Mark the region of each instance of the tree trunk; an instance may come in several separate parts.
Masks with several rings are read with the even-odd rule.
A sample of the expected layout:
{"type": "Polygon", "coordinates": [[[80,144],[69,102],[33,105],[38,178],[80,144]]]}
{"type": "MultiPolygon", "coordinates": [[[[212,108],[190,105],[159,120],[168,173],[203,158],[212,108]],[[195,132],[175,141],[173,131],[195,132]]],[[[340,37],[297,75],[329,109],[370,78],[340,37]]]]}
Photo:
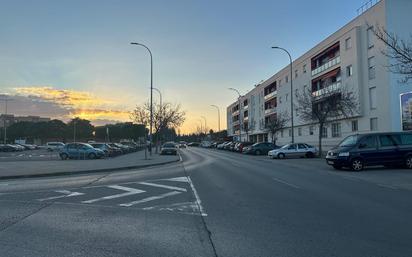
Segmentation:
{"type": "Polygon", "coordinates": [[[324,125],[321,122],[319,126],[318,140],[319,154],[318,152],[319,157],[322,157],[322,133],[324,125]]]}

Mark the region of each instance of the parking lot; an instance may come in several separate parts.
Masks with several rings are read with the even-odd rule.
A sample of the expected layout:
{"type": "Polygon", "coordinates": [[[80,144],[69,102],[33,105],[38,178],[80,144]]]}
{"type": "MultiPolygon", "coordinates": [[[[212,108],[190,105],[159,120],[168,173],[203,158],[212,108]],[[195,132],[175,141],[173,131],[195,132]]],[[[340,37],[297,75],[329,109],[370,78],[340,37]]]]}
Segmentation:
{"type": "Polygon", "coordinates": [[[28,160],[32,161],[39,160],[56,160],[60,159],[58,153],[56,152],[52,152],[48,151],[45,149],[38,149],[36,150],[28,150],[17,152],[0,152],[0,162],[3,161],[21,161],[28,160]]]}

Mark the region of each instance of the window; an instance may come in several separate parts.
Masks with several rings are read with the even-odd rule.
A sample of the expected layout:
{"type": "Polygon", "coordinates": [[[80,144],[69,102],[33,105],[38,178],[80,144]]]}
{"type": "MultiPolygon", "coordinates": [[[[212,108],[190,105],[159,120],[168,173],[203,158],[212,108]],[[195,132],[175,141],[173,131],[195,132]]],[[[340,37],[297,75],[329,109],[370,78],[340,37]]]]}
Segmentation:
{"type": "Polygon", "coordinates": [[[302,136],[302,128],[298,128],[298,136],[302,136]]]}
{"type": "Polygon", "coordinates": [[[379,138],[380,145],[383,147],[391,147],[396,146],[396,142],[392,139],[390,135],[380,135],[379,138]]]}
{"type": "Polygon", "coordinates": [[[295,78],[299,77],[298,76],[298,70],[295,70],[295,78]]]}
{"type": "Polygon", "coordinates": [[[322,136],[321,134],[322,138],[327,138],[328,136],[328,132],[327,127],[323,127],[322,130],[322,136]]]}
{"type": "Polygon", "coordinates": [[[341,135],[341,124],[339,123],[333,123],[332,126],[332,137],[340,137],[341,135]]]}
{"type": "Polygon", "coordinates": [[[376,91],[376,87],[372,87],[374,88],[369,88],[369,97],[370,109],[372,110],[377,108],[377,100],[376,91]]]}
{"type": "Polygon", "coordinates": [[[315,127],[311,126],[309,128],[309,134],[312,135],[314,134],[314,128],[315,127]]]}
{"type": "Polygon", "coordinates": [[[285,78],[286,83],[288,83],[289,79],[287,75],[285,78]]]}
{"type": "Polygon", "coordinates": [[[378,118],[371,118],[370,121],[370,129],[371,131],[375,131],[378,130],[378,118]]]}
{"type": "Polygon", "coordinates": [[[279,99],[279,103],[282,103],[282,97],[280,95],[279,99]]]}
{"type": "Polygon", "coordinates": [[[353,120],[351,123],[352,127],[352,132],[358,131],[358,121],[357,120],[353,120]]]}
{"type": "Polygon", "coordinates": [[[346,50],[350,50],[348,49],[352,48],[352,44],[351,37],[350,37],[346,39],[345,42],[345,46],[346,50]]]}
{"type": "Polygon", "coordinates": [[[302,143],[298,144],[298,149],[306,149],[306,148],[305,144],[300,144],[302,143]]]}
{"type": "Polygon", "coordinates": [[[295,89],[295,95],[297,98],[298,94],[298,89],[295,89]]]}
{"type": "Polygon", "coordinates": [[[281,132],[281,136],[283,139],[284,135],[283,130],[279,131],[281,132]]]}
{"type": "Polygon", "coordinates": [[[374,41],[373,43],[374,36],[373,27],[369,27],[367,30],[367,40],[368,48],[372,48],[374,45],[374,41]]]}
{"type": "Polygon", "coordinates": [[[292,130],[290,128],[288,131],[289,137],[293,136],[292,135],[292,130]]]}
{"type": "Polygon", "coordinates": [[[279,84],[280,87],[282,80],[280,78],[278,85],[279,84]]]}
{"type": "Polygon", "coordinates": [[[351,77],[353,74],[353,69],[352,65],[350,65],[346,67],[346,75],[347,77],[351,77]]]}
{"type": "Polygon", "coordinates": [[[303,73],[306,73],[307,72],[306,65],[305,63],[303,66],[303,73]]]}
{"type": "Polygon", "coordinates": [[[402,145],[411,145],[412,143],[412,134],[401,134],[400,136],[400,140],[402,145]]]}
{"type": "Polygon", "coordinates": [[[368,136],[364,138],[363,138],[359,145],[359,148],[363,149],[370,148],[375,148],[377,147],[376,136],[368,136]]]}
{"type": "Polygon", "coordinates": [[[286,94],[285,96],[285,100],[287,103],[288,99],[288,94],[286,94]]]}
{"type": "Polygon", "coordinates": [[[375,57],[373,56],[369,58],[368,59],[368,72],[369,78],[370,80],[375,78],[375,57]]]}

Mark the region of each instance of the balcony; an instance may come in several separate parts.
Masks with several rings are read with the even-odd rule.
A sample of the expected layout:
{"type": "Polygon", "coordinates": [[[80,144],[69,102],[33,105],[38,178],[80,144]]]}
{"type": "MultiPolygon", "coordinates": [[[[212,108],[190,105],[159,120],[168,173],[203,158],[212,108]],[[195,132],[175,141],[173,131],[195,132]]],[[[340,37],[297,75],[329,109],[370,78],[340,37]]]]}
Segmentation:
{"type": "Polygon", "coordinates": [[[237,121],[233,121],[232,124],[234,126],[241,124],[240,123],[238,119],[237,121]]]}
{"type": "Polygon", "coordinates": [[[276,108],[268,108],[270,109],[266,109],[264,113],[266,115],[264,116],[269,115],[270,115],[276,112],[276,108]]]}
{"type": "Polygon", "coordinates": [[[232,112],[232,116],[236,116],[239,115],[239,110],[235,110],[237,111],[232,112]]]}
{"type": "Polygon", "coordinates": [[[248,121],[249,119],[249,117],[247,116],[243,118],[244,121],[248,121]]]}
{"type": "Polygon", "coordinates": [[[248,109],[248,105],[242,107],[244,108],[242,109],[247,110],[248,109]]]}
{"type": "Polygon", "coordinates": [[[339,64],[340,64],[341,61],[340,56],[338,56],[330,60],[324,64],[318,67],[313,70],[312,71],[312,77],[317,75],[339,64]]]}
{"type": "Polygon", "coordinates": [[[341,83],[342,82],[338,81],[326,87],[316,91],[312,92],[312,96],[316,98],[318,98],[323,97],[323,96],[332,94],[336,92],[340,91],[341,87],[341,83]]]}
{"type": "Polygon", "coordinates": [[[277,94],[277,90],[274,91],[264,96],[264,100],[268,100],[276,96],[277,94]]]}

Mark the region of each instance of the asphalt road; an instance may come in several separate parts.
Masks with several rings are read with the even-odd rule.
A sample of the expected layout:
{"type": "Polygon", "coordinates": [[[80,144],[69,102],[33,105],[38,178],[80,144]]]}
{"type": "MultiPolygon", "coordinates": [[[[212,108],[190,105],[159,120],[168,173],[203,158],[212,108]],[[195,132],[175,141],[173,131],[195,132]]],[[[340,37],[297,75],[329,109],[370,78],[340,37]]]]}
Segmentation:
{"type": "Polygon", "coordinates": [[[366,257],[412,256],[412,182],[412,172],[407,170],[391,170],[375,169],[359,173],[334,171],[318,159],[277,160],[206,149],[190,148],[181,150],[184,162],[141,170],[90,175],[35,179],[0,181],[0,256],[199,256],[359,256],[366,257]]]}

